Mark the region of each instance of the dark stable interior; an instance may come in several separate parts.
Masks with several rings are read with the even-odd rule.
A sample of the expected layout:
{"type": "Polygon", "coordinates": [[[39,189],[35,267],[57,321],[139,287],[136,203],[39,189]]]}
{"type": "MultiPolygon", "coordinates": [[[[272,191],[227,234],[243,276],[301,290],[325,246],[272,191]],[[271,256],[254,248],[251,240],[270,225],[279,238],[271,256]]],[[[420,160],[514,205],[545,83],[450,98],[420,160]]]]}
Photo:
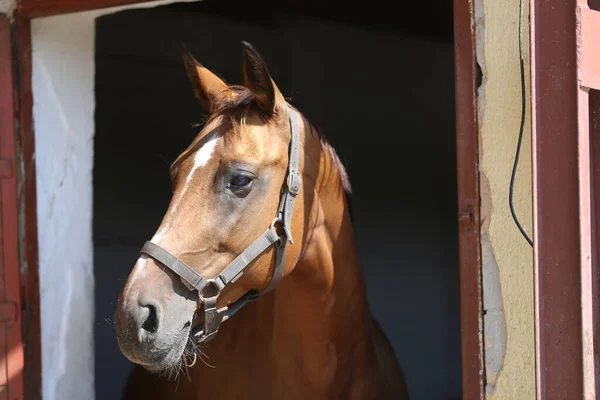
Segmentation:
{"type": "Polygon", "coordinates": [[[170,201],[169,165],[191,141],[200,128],[193,126],[205,116],[193,94],[180,57],[180,45],[184,42],[198,60],[231,83],[242,83],[241,40],[248,40],[262,54],[276,83],[325,133],[347,168],[353,189],[354,232],[367,284],[370,308],[385,330],[404,369],[412,399],[461,399],[461,359],[457,222],[452,2],[429,7],[422,2],[395,3],[376,0],[366,9],[353,9],[333,1],[279,1],[276,7],[266,2],[206,1],[199,3],[175,4],[148,9],[130,10],[98,18],[96,34],[96,98],[94,190],[95,294],[96,314],[95,338],[96,398],[117,400],[131,365],[119,351],[111,323],[118,296],[145,240],[151,239],[170,201]]]}

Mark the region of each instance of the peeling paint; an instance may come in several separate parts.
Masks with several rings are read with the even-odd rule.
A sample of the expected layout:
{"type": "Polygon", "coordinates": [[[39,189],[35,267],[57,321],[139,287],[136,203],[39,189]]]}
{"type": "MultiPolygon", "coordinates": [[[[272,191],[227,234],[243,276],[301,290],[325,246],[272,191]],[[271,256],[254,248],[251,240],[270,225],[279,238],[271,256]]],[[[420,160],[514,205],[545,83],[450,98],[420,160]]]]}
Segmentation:
{"type": "Polygon", "coordinates": [[[506,353],[506,322],[504,312],[499,268],[494,256],[493,248],[488,237],[488,231],[491,221],[493,208],[491,191],[485,173],[481,172],[480,177],[480,193],[481,239],[483,302],[484,314],[484,346],[486,385],[486,392],[493,394],[496,390],[496,381],[502,369],[506,353]]]}
{"type": "Polygon", "coordinates": [[[496,382],[504,364],[506,353],[507,338],[506,323],[502,302],[502,293],[500,284],[499,269],[493,254],[493,249],[487,235],[481,236],[483,276],[484,318],[484,337],[485,357],[486,391],[489,393],[495,393],[496,389],[496,382]]]}

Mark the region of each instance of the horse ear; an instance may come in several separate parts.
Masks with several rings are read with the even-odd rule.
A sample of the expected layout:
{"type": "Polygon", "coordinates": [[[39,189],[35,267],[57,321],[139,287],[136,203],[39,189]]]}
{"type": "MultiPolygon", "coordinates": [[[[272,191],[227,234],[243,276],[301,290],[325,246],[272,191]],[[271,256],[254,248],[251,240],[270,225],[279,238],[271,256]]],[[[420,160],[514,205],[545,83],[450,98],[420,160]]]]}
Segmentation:
{"type": "Polygon", "coordinates": [[[186,47],[182,44],[181,49],[184,65],[193,88],[195,96],[198,98],[207,112],[211,112],[214,99],[218,95],[224,92],[224,90],[228,88],[228,86],[223,80],[201,64],[194,58],[186,47]]]}
{"type": "Polygon", "coordinates": [[[253,94],[256,100],[257,105],[262,111],[268,115],[272,115],[275,111],[278,97],[284,98],[269,74],[265,61],[255,48],[249,42],[242,41],[244,60],[243,70],[244,78],[244,84],[253,94]]]}

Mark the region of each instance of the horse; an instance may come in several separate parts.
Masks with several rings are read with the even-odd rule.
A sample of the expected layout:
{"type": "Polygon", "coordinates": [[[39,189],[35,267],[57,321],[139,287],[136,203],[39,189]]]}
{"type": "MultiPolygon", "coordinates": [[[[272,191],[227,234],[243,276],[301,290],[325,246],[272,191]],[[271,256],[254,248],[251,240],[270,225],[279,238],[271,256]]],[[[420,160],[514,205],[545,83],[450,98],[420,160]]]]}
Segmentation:
{"type": "Polygon", "coordinates": [[[243,85],[231,85],[196,60],[189,50],[182,45],[182,59],[194,94],[208,117],[196,137],[171,165],[172,198],[154,236],[144,244],[118,299],[114,321],[120,351],[134,366],[123,391],[123,399],[352,399],[409,399],[403,371],[385,332],[369,310],[365,283],[355,246],[349,200],[351,188],[347,173],[334,148],[298,108],[281,93],[259,52],[250,43],[243,41],[243,85]]]}

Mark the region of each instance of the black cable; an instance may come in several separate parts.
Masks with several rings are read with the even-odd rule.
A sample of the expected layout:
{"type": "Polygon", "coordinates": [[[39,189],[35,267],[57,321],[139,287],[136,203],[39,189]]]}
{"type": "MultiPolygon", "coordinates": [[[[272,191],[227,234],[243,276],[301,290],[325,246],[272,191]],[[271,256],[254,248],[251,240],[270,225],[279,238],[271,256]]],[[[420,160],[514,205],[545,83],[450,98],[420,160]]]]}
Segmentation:
{"type": "Polygon", "coordinates": [[[519,14],[519,45],[521,89],[521,98],[522,104],[520,129],[516,153],[511,176],[509,194],[509,204],[511,213],[516,225],[521,233],[531,246],[534,246],[532,241],[521,225],[514,209],[513,201],[514,185],[515,177],[519,159],[526,115],[526,100],[525,77],[524,58],[522,48],[522,16],[523,0],[520,0],[519,14]]]}

